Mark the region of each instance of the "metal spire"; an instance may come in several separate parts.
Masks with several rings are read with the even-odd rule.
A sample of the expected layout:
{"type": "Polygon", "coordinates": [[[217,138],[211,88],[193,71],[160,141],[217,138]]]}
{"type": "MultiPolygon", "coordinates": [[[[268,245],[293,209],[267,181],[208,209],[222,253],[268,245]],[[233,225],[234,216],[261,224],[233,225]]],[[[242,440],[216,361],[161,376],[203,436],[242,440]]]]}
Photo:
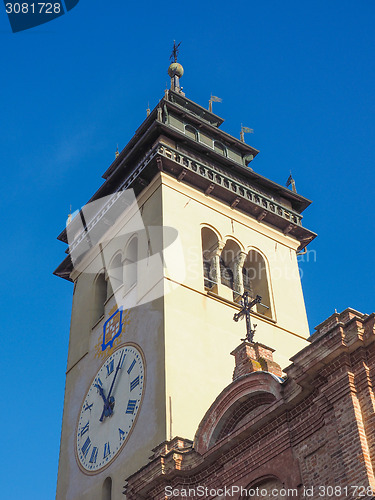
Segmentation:
{"type": "Polygon", "coordinates": [[[179,47],[181,44],[181,42],[179,42],[176,46],[176,42],[174,39],[173,49],[171,54],[170,59],[171,60],[175,63],[177,63],[177,60],[179,52],[179,47]]]}

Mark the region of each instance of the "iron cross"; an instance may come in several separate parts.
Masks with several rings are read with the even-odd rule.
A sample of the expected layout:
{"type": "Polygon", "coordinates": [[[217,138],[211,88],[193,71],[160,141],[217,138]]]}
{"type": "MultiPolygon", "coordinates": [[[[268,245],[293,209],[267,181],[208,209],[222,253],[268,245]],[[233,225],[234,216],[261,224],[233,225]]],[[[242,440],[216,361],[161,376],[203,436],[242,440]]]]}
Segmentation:
{"type": "Polygon", "coordinates": [[[249,303],[249,294],[246,290],[242,296],[242,302],[241,300],[242,309],[238,313],[234,314],[233,320],[237,322],[241,318],[245,315],[246,321],[246,327],[247,331],[245,339],[240,339],[243,341],[247,340],[249,342],[253,342],[253,338],[255,333],[255,329],[257,325],[254,325],[254,328],[252,330],[251,323],[251,318],[250,313],[253,306],[261,302],[262,298],[258,295],[249,303]]]}

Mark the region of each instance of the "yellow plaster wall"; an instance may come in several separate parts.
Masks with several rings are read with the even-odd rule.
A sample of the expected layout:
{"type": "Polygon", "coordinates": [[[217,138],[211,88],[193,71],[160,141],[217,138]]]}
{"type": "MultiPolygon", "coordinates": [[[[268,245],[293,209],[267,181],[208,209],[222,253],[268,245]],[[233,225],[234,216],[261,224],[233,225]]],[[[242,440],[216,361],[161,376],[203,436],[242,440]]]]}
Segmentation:
{"type": "MultiPolygon", "coordinates": [[[[103,471],[94,475],[87,475],[79,469],[75,456],[76,426],[82,403],[93,378],[104,361],[98,354],[98,346],[101,341],[104,323],[116,308],[116,302],[114,294],[106,301],[104,317],[93,327],[91,311],[93,275],[75,271],[71,274],[77,283],[73,299],[68,366],[66,381],[57,491],[56,500],[102,500],[102,486],[106,477],[112,477],[112,500],[122,500],[125,478],[137,470],[147,462],[153,448],[167,438],[166,415],[164,332],[164,301],[162,297],[132,308],[128,313],[128,322],[121,336],[119,344],[132,342],[140,346],[145,356],[146,366],[146,382],[142,405],[138,414],[137,421],[127,442],[117,458],[103,471]]],[[[160,180],[156,180],[148,189],[143,191],[138,201],[145,226],[161,226],[161,193],[160,180]]],[[[147,235],[140,235],[141,242],[139,254],[140,260],[147,255],[147,235]]],[[[88,271],[92,268],[98,256],[89,254],[84,262],[88,271]]],[[[121,221],[109,230],[115,236],[121,229],[121,221]]],[[[154,251],[162,246],[162,232],[160,238],[154,240],[154,251]]],[[[144,289],[140,286],[136,290],[140,298],[144,298],[144,289]]],[[[147,279],[147,276],[138,276],[139,283],[147,279]]],[[[112,242],[114,254],[119,250],[112,242]]]]}
{"type": "Polygon", "coordinates": [[[205,225],[217,230],[220,240],[235,239],[246,254],[252,247],[261,252],[268,264],[271,301],[273,310],[273,321],[260,317],[252,318],[257,325],[256,340],[276,349],[274,359],[283,367],[288,366],[290,357],[307,345],[308,325],[296,258],[297,241],[225,205],[163,174],[163,224],[178,228],[184,251],[186,276],[180,287],[165,296],[166,391],[166,396],[172,398],[172,434],[192,439],[202,417],[222,389],[232,381],[234,358],[229,354],[246,334],[245,321],[233,322],[233,314],[239,310],[232,301],[232,291],[219,283],[218,297],[214,297],[204,290],[201,250],[201,227],[205,225]]]}

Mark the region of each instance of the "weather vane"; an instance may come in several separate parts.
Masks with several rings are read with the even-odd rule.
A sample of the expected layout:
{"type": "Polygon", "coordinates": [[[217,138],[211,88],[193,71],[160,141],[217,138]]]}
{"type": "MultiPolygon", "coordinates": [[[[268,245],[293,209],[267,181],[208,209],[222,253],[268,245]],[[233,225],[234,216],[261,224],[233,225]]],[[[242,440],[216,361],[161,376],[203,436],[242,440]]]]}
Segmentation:
{"type": "Polygon", "coordinates": [[[176,42],[174,39],[173,49],[170,58],[175,64],[177,61],[177,60],[179,52],[179,47],[181,44],[181,42],[179,42],[176,46],[176,42]]]}
{"type": "Polygon", "coordinates": [[[212,102],[222,102],[222,98],[220,98],[216,96],[213,96],[212,93],[209,101],[209,111],[212,112],[212,102]]]}
{"type": "Polygon", "coordinates": [[[246,127],[243,126],[241,122],[241,126],[240,139],[242,142],[245,142],[245,138],[244,134],[247,133],[252,133],[255,131],[252,128],[246,127]]]}
{"type": "MultiPolygon", "coordinates": [[[[251,318],[250,313],[253,306],[257,304],[261,304],[261,300],[262,300],[261,296],[257,295],[254,299],[249,302],[250,296],[249,298],[249,294],[246,290],[242,295],[242,299],[241,303],[242,307],[240,311],[234,315],[233,320],[237,322],[240,318],[241,319],[244,315],[246,319],[246,329],[247,331],[245,339],[240,339],[243,341],[253,342],[255,331],[256,323],[252,329],[251,322],[251,318]]],[[[264,305],[264,307],[269,307],[264,305]]]]}

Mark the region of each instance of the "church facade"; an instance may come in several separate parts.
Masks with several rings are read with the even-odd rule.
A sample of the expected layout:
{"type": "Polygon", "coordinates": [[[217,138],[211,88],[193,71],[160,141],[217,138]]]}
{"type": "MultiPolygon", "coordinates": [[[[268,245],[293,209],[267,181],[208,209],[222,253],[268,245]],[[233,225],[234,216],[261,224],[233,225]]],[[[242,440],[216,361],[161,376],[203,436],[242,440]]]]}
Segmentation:
{"type": "Polygon", "coordinates": [[[233,498],[258,497],[276,490],[281,498],[295,497],[319,497],[317,487],[362,487],[355,491],[342,489],[341,498],[358,498],[375,486],[373,472],[373,423],[374,318],[349,309],[326,320],[310,338],[296,256],[317,236],[302,225],[302,214],[311,201],[255,172],[251,167],[258,150],[219,129],[224,120],[186,97],[178,81],[184,72],[176,57],[169,69],[172,84],[104,174],[104,183],[58,237],[70,246],[67,256],[54,273],[74,283],[73,300],[57,488],[57,500],[107,500],[160,498],[229,498],[233,489],[233,498]],[[253,342],[255,328],[261,342],[253,342]]]}
{"type": "Polygon", "coordinates": [[[236,366],[233,382],[222,391],[210,407],[199,426],[193,442],[179,438],[163,443],[155,449],[149,464],[128,478],[126,491],[128,499],[203,498],[217,499],[232,498],[240,499],[249,498],[341,498],[374,498],[374,465],[375,441],[373,376],[375,368],[375,315],[367,316],[348,308],[340,314],[336,313],[319,325],[311,338],[311,344],[295,355],[290,366],[285,369],[286,378],[275,377],[275,365],[258,367],[256,361],[272,362],[272,350],[259,344],[241,344],[236,353],[236,366]]]}

